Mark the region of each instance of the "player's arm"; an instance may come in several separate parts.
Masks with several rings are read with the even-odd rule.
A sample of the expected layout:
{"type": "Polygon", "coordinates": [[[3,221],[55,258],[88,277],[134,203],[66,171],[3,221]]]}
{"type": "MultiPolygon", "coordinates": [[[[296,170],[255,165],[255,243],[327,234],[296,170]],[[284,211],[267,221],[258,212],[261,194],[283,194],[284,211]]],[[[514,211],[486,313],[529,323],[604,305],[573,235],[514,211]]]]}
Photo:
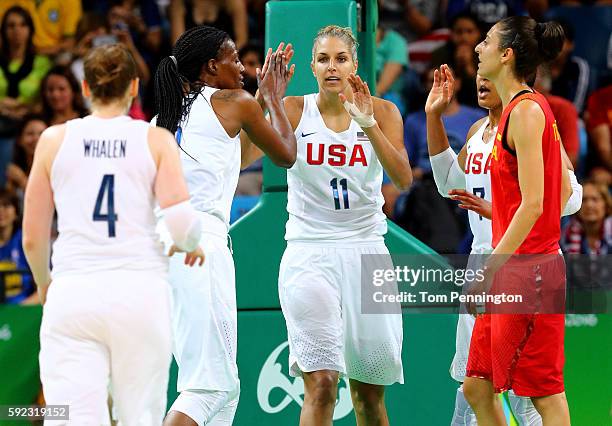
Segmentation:
{"type": "Polygon", "coordinates": [[[48,127],[40,136],[35,152],[33,163],[25,193],[24,208],[22,245],[35,282],[37,286],[41,302],[45,303],[47,290],[51,281],[50,260],[50,241],[53,216],[55,208],[50,180],[50,174],[51,166],[64,136],[65,125],[48,127]]]}
{"type": "Polygon", "coordinates": [[[403,121],[400,113],[397,107],[391,102],[373,97],[374,105],[374,116],[377,122],[374,126],[363,129],[370,140],[380,162],[390,179],[399,190],[404,191],[409,189],[413,180],[412,172],[407,153],[405,148],[404,141],[403,121]]]}
{"type": "MultiPolygon", "coordinates": [[[[542,139],[545,123],[545,116],[538,104],[532,101],[522,101],[511,111],[508,132],[509,146],[513,142],[518,164],[518,178],[521,195],[521,202],[505,233],[492,254],[513,255],[524,241],[543,211],[544,187],[544,167],[542,149],[542,139]]],[[[501,260],[499,256],[492,256],[492,262],[501,260]]],[[[500,265],[491,264],[493,271],[500,265]]]]}
{"type": "MultiPolygon", "coordinates": [[[[261,148],[254,144],[245,130],[241,130],[240,134],[241,146],[241,169],[244,169],[265,155],[261,148]]],[[[299,123],[303,106],[300,104],[300,100],[303,105],[303,98],[290,96],[283,99],[284,108],[293,131],[299,123]]],[[[266,119],[270,120],[270,116],[268,114],[266,119]]]]}
{"type": "MultiPolygon", "coordinates": [[[[150,150],[157,167],[157,173],[154,184],[154,191],[168,229],[176,246],[181,250],[191,252],[198,249],[202,229],[200,220],[189,201],[189,192],[183,176],[177,145],[171,133],[164,128],[150,127],[148,135],[148,141],[150,150]]],[[[198,257],[199,252],[191,256],[198,257]]],[[[200,260],[203,261],[203,253],[200,260]]]]}

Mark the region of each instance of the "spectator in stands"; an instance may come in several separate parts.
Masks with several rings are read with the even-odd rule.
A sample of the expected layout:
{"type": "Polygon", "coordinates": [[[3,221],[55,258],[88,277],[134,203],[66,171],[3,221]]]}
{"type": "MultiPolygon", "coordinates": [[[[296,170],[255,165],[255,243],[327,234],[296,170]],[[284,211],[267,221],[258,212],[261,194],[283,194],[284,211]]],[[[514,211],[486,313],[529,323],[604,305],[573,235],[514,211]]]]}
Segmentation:
{"type": "Polygon", "coordinates": [[[552,80],[551,94],[565,98],[573,103],[578,113],[582,113],[585,105],[586,98],[590,89],[590,67],[586,60],[573,54],[574,48],[574,30],[571,24],[566,21],[561,20],[560,24],[562,25],[565,35],[565,39],[562,50],[558,57],[550,63],[550,72],[552,80]]]}
{"type": "Polygon", "coordinates": [[[576,254],[599,255],[612,254],[612,200],[607,187],[590,180],[583,183],[583,197],[582,206],[576,216],[572,218],[562,233],[561,245],[565,254],[576,254]]]}
{"type": "Polygon", "coordinates": [[[34,25],[31,17],[25,9],[16,6],[11,8],[4,14],[0,28],[0,110],[3,114],[7,114],[13,119],[22,117],[38,99],[41,81],[52,65],[49,59],[43,55],[36,54],[32,40],[34,33],[34,25]]]}
{"type": "Polygon", "coordinates": [[[246,45],[249,39],[248,28],[248,20],[246,4],[245,0],[171,0],[168,10],[168,18],[170,22],[171,32],[171,41],[173,45],[180,35],[187,30],[198,25],[204,24],[218,28],[227,32],[234,41],[238,49],[246,45]]]}
{"type": "Polygon", "coordinates": [[[476,76],[478,63],[478,59],[475,50],[476,45],[481,41],[482,37],[481,25],[476,16],[468,11],[464,11],[454,16],[450,24],[451,32],[450,38],[447,43],[432,52],[432,68],[438,68],[443,64],[447,64],[454,69],[457,75],[462,80],[461,90],[457,94],[457,99],[461,104],[478,107],[476,87],[476,76]]]}
{"type": "Polygon", "coordinates": [[[380,24],[386,28],[391,29],[401,34],[409,43],[416,40],[425,35],[442,24],[442,0],[378,0],[380,24]]]}
{"type": "Polygon", "coordinates": [[[612,129],[612,85],[609,85],[592,93],[587,102],[587,107],[585,113],[585,120],[589,138],[589,168],[597,167],[601,167],[609,173],[612,172],[612,141],[611,137],[612,129]]]}
{"type": "Polygon", "coordinates": [[[537,76],[535,81],[534,88],[545,96],[555,117],[562,143],[569,158],[575,168],[578,167],[579,154],[580,150],[579,133],[579,119],[577,111],[573,104],[568,100],[562,97],[553,95],[551,93],[552,82],[551,77],[551,71],[548,63],[538,67],[537,76]]]}
{"type": "Polygon", "coordinates": [[[18,197],[13,193],[5,189],[0,189],[0,270],[4,273],[0,275],[4,280],[3,286],[5,299],[7,303],[15,304],[20,303],[37,303],[35,287],[34,283],[30,274],[27,262],[22,246],[22,235],[19,202],[18,197]],[[14,273],[9,273],[12,271],[17,271],[14,273]],[[23,271],[24,273],[16,272],[23,271]]]}
{"type": "Polygon", "coordinates": [[[612,30],[612,7],[608,1],[581,2],[573,1],[561,1],[560,5],[552,8],[545,14],[545,20],[565,21],[574,28],[582,30],[574,32],[574,45],[573,54],[586,60],[590,67],[591,80],[596,88],[600,83],[600,79],[609,72],[606,52],[608,51],[612,30]]]}
{"type": "MultiPolygon", "coordinates": [[[[425,174],[431,174],[431,166],[427,146],[426,121],[426,116],[424,111],[420,111],[408,115],[405,121],[404,130],[404,140],[406,149],[413,164],[413,175],[416,180],[420,179],[425,174]]],[[[467,134],[472,124],[487,114],[482,108],[473,108],[459,103],[454,96],[443,115],[444,126],[447,132],[449,142],[452,149],[458,154],[465,142],[467,134]]],[[[429,90],[432,88],[434,69],[430,69],[425,76],[424,86],[429,90]]],[[[463,83],[458,76],[455,80],[455,90],[458,91],[463,83]]]]}
{"type": "Polygon", "coordinates": [[[44,118],[40,115],[31,114],[24,118],[18,135],[12,161],[7,168],[7,184],[9,189],[22,197],[25,191],[28,177],[33,161],[34,154],[37,143],[41,133],[47,128],[44,118]]]}
{"type": "Polygon", "coordinates": [[[494,24],[500,20],[509,16],[525,14],[524,2],[528,4],[540,0],[452,0],[448,0],[447,13],[447,18],[450,22],[457,14],[467,11],[476,16],[479,22],[483,23],[485,32],[494,24]]]}
{"type": "Polygon", "coordinates": [[[34,103],[38,100],[41,81],[51,66],[51,62],[46,57],[35,53],[33,43],[34,25],[31,17],[25,9],[17,6],[8,9],[2,18],[0,26],[0,188],[5,186],[5,171],[12,154],[14,142],[20,119],[31,109],[34,103]]]}
{"type": "Polygon", "coordinates": [[[154,0],[109,0],[110,6],[108,13],[109,20],[112,28],[123,23],[127,25],[131,34],[143,56],[157,56],[160,52],[163,40],[162,35],[162,21],[158,6],[154,0]]]}
{"type": "Polygon", "coordinates": [[[244,84],[243,89],[255,96],[258,87],[257,80],[256,69],[262,67],[263,60],[262,55],[262,48],[256,44],[249,43],[239,50],[239,59],[245,69],[243,75],[244,79],[243,82],[244,84]]]}
{"type": "Polygon", "coordinates": [[[111,11],[106,18],[98,14],[91,12],[86,13],[79,24],[77,35],[78,40],[75,50],[76,57],[71,66],[71,70],[79,82],[84,79],[83,63],[83,59],[91,49],[102,45],[109,44],[121,43],[125,45],[132,55],[137,66],[141,84],[146,84],[150,81],[151,74],[148,66],[144,59],[135,45],[130,32],[126,28],[126,24],[115,16],[111,11]]]}
{"type": "Polygon", "coordinates": [[[35,31],[33,41],[38,53],[53,56],[64,56],[58,60],[68,63],[70,59],[70,53],[75,43],[75,35],[77,26],[82,14],[81,0],[3,0],[0,4],[0,16],[3,16],[7,9],[18,4],[28,11],[34,22],[35,31]]]}
{"type": "Polygon", "coordinates": [[[408,65],[407,43],[398,33],[393,30],[378,26],[376,32],[376,54],[375,58],[376,84],[376,94],[381,97],[394,103],[403,116],[406,110],[406,105],[402,98],[403,82],[402,74],[408,65]]]}
{"type": "MultiPolygon", "coordinates": [[[[239,57],[240,61],[244,67],[243,80],[244,85],[243,89],[254,95],[257,91],[258,87],[256,69],[262,67],[263,60],[262,55],[262,48],[255,44],[248,44],[239,50],[239,57]]],[[[261,194],[263,178],[262,169],[262,160],[258,159],[241,172],[238,181],[234,203],[241,202],[240,196],[256,196],[261,194]]],[[[246,213],[245,210],[242,214],[246,213]]]]}
{"type": "Polygon", "coordinates": [[[64,66],[54,66],[44,78],[41,86],[42,100],[42,113],[48,125],[62,124],[69,120],[76,118],[83,117],[88,114],[81,91],[80,85],[68,67],[64,66]]]}

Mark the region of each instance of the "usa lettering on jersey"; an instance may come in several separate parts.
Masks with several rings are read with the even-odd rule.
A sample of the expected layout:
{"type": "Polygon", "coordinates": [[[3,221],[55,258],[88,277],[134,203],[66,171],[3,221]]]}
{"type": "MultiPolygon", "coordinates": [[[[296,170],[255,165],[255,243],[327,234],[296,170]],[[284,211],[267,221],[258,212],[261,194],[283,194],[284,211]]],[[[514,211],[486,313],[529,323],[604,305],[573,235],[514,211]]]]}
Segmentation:
{"type": "Polygon", "coordinates": [[[483,162],[484,157],[484,153],[480,152],[475,152],[469,154],[466,161],[464,170],[465,174],[490,174],[492,156],[491,154],[487,155],[486,161],[483,162]]]}
{"type": "Polygon", "coordinates": [[[327,148],[327,152],[323,143],[314,144],[309,142],[307,145],[307,154],[306,159],[308,165],[321,165],[326,162],[329,166],[340,167],[346,166],[351,167],[356,165],[360,165],[365,167],[369,166],[362,144],[356,144],[351,148],[341,144],[330,144],[327,148]]]}

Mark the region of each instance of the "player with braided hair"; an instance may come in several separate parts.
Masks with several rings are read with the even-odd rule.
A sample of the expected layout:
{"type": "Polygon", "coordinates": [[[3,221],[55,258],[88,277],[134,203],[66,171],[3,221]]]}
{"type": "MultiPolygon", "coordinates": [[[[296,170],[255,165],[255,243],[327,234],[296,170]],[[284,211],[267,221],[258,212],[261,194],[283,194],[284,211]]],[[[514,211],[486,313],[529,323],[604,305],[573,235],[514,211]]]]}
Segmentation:
{"type": "MultiPolygon", "coordinates": [[[[264,69],[257,72],[261,102],[270,113],[270,122],[265,118],[261,106],[252,95],[242,89],[243,71],[234,42],[225,32],[208,26],[199,26],[185,32],[178,40],[170,56],[160,62],[155,78],[157,115],[156,124],[174,132],[181,151],[181,159],[193,207],[198,211],[203,224],[202,239],[206,262],[203,268],[191,269],[185,266],[194,262],[197,256],[189,252],[183,260],[178,254],[170,258],[170,280],[173,296],[174,355],[179,367],[178,384],[179,396],[168,413],[164,425],[226,425],[232,423],[239,397],[239,383],[236,363],[237,317],[234,264],[228,244],[230,208],[237,184],[240,168],[248,166],[252,159],[251,151],[264,151],[279,167],[292,167],[296,157],[296,139],[281,101],[294,69],[286,65],[293,53],[290,45],[268,52],[264,69]],[[244,130],[248,136],[241,144],[240,133],[244,130]]],[[[162,226],[162,239],[169,244],[170,240],[162,226]]]]}

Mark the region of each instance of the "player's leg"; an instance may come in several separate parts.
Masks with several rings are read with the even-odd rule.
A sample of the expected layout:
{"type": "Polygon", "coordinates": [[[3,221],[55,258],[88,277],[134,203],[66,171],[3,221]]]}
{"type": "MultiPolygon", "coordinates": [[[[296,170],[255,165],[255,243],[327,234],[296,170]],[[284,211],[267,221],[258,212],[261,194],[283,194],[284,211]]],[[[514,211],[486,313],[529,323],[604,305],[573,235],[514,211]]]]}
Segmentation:
{"type": "Polygon", "coordinates": [[[384,401],[384,386],[380,385],[374,385],[360,382],[356,380],[350,379],[350,384],[351,396],[358,426],[384,426],[389,425],[389,421],[384,401]]]}
{"type": "Polygon", "coordinates": [[[465,397],[463,390],[463,383],[458,388],[456,393],[455,406],[453,417],[451,421],[451,426],[475,426],[477,425],[475,413],[470,406],[465,397]]]}
{"type": "Polygon", "coordinates": [[[479,426],[490,426],[507,425],[500,400],[495,392],[493,385],[494,380],[492,354],[492,315],[486,314],[478,317],[475,322],[470,345],[470,350],[465,380],[463,386],[464,395],[474,412],[479,426]]]}
{"type": "Polygon", "coordinates": [[[542,419],[530,398],[526,397],[517,396],[512,389],[508,393],[508,397],[511,409],[514,416],[520,426],[542,426],[542,419]]]}
{"type": "Polygon", "coordinates": [[[183,255],[174,255],[170,261],[170,281],[172,285],[174,346],[174,355],[179,367],[178,382],[179,396],[170,409],[163,424],[169,426],[190,424],[189,419],[198,424],[208,424],[228,404],[234,404],[239,394],[239,382],[236,361],[237,333],[237,312],[235,294],[235,277],[233,259],[227,247],[227,238],[206,233],[202,238],[206,260],[204,266],[189,268],[183,264],[183,255]]]}
{"type": "Polygon", "coordinates": [[[167,281],[161,278],[159,274],[135,272],[130,274],[123,274],[120,280],[115,279],[112,285],[115,291],[113,306],[114,313],[109,320],[109,328],[111,355],[111,382],[113,401],[120,424],[137,426],[160,425],[164,417],[166,406],[168,380],[171,357],[171,337],[169,287],[167,281]]]}
{"type": "MultiPolygon", "coordinates": [[[[342,312],[345,341],[345,360],[350,381],[351,394],[358,425],[388,425],[388,419],[384,401],[384,386],[398,382],[403,384],[403,373],[401,355],[402,339],[403,335],[401,309],[398,303],[381,306],[372,306],[367,304],[367,296],[362,301],[362,286],[370,286],[374,284],[367,281],[362,282],[362,270],[369,276],[370,271],[379,270],[393,270],[393,265],[388,251],[383,242],[356,247],[338,248],[337,255],[338,268],[342,270],[342,312]]],[[[398,294],[395,283],[387,283],[381,289],[386,293],[398,294]]]]}
{"type": "Polygon", "coordinates": [[[478,426],[505,426],[506,424],[502,406],[497,394],[494,391],[492,382],[486,379],[471,377],[466,377],[463,387],[466,399],[474,411],[476,416],[478,426]]]}
{"type": "Polygon", "coordinates": [[[476,421],[475,414],[465,398],[462,382],[465,380],[466,369],[468,360],[470,342],[475,320],[472,315],[465,313],[460,313],[458,316],[456,336],[456,347],[455,354],[450,369],[451,377],[461,384],[456,391],[455,406],[451,426],[476,426],[476,421]]]}
{"type": "Polygon", "coordinates": [[[330,370],[318,370],[320,371],[303,372],[304,386],[304,402],[300,417],[300,426],[331,426],[336,402],[337,389],[339,372],[330,370]]]}
{"type": "Polygon", "coordinates": [[[543,426],[570,426],[570,418],[569,409],[566,397],[565,392],[557,394],[543,397],[532,398],[533,404],[540,414],[542,418],[542,422],[543,426]]]}
{"type": "Polygon", "coordinates": [[[333,249],[316,245],[289,243],[281,261],[279,276],[279,296],[287,327],[290,352],[289,357],[289,370],[292,377],[302,376],[304,380],[304,403],[300,420],[300,425],[331,425],[335,404],[339,373],[346,372],[343,358],[341,305],[339,284],[339,274],[335,261],[333,249]]]}
{"type": "Polygon", "coordinates": [[[72,424],[85,425],[110,425],[110,418],[107,404],[109,367],[109,352],[102,340],[104,329],[104,316],[101,312],[100,294],[93,294],[91,283],[76,278],[55,280],[49,289],[40,331],[41,349],[39,357],[40,373],[45,399],[47,405],[68,405],[70,421],[52,421],[45,424],[62,425],[72,424]]]}

